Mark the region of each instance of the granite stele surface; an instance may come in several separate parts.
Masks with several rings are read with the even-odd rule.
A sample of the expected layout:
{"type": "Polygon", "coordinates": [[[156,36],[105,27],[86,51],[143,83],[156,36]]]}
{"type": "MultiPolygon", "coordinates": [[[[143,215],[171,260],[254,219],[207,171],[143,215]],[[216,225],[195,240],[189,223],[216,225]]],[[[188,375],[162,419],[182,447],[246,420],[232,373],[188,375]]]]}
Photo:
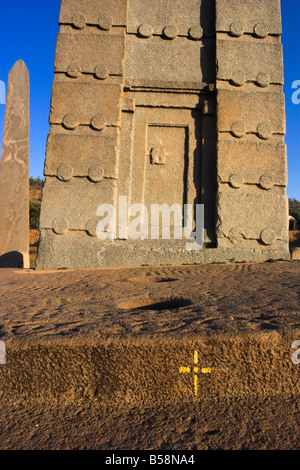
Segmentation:
{"type": "Polygon", "coordinates": [[[109,2],[105,0],[62,0],[59,18],[60,30],[57,38],[49,131],[44,172],[46,180],[43,192],[40,225],[41,233],[36,268],[41,269],[226,261],[261,261],[269,259],[289,259],[288,238],[287,161],[284,141],[285,122],[280,0],[171,0],[121,0],[109,2]],[[151,230],[155,224],[152,214],[153,205],[160,208],[164,203],[170,212],[175,204],[180,214],[170,218],[170,237],[153,237],[151,230]],[[201,224],[195,225],[198,205],[204,205],[203,248],[191,250],[186,249],[186,237],[201,224]],[[97,209],[105,204],[112,206],[116,217],[112,225],[103,223],[105,214],[97,209]],[[193,211],[191,226],[187,225],[184,209],[189,204],[193,211]],[[147,217],[141,223],[141,211],[136,204],[145,206],[147,217]],[[137,227],[135,238],[129,230],[131,221],[137,227]]]}

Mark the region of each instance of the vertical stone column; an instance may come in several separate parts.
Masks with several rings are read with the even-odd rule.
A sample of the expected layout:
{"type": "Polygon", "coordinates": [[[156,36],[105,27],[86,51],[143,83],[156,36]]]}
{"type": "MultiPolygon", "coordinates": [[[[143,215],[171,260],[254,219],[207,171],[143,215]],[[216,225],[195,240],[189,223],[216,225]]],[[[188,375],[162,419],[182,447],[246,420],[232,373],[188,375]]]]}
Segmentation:
{"type": "Polygon", "coordinates": [[[261,252],[261,260],[269,257],[288,258],[288,203],[286,193],[287,175],[286,152],[284,141],[285,122],[284,98],[282,89],[283,81],[282,48],[280,41],[281,27],[280,0],[232,0],[228,1],[216,0],[216,32],[217,88],[217,173],[218,179],[217,212],[218,221],[217,226],[218,247],[228,248],[236,251],[261,252]]]}
{"type": "Polygon", "coordinates": [[[29,267],[29,75],[26,65],[22,60],[18,60],[11,69],[8,78],[5,117],[0,172],[0,267],[29,267]]]}
{"type": "Polygon", "coordinates": [[[60,29],[57,39],[54,69],[55,75],[52,91],[50,118],[50,132],[48,137],[44,172],[46,179],[43,195],[40,221],[41,235],[36,268],[99,265],[100,248],[89,249],[91,245],[95,247],[96,227],[99,219],[96,215],[97,207],[103,203],[116,205],[121,123],[127,6],[126,0],[111,1],[103,0],[62,0],[59,19],[60,29]]]}

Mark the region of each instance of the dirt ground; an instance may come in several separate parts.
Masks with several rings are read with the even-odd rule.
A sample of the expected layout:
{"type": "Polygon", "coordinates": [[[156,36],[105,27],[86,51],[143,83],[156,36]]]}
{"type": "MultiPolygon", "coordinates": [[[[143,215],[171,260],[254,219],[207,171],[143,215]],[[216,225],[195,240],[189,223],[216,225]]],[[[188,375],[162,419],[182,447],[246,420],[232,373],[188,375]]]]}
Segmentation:
{"type": "MultiPolygon", "coordinates": [[[[180,450],[211,449],[300,449],[300,422],[299,379],[300,365],[292,364],[290,345],[281,358],[280,348],[284,338],[300,340],[300,261],[259,263],[237,263],[185,266],[168,266],[46,271],[0,269],[1,293],[0,338],[7,346],[8,359],[19,357],[21,349],[37,347],[20,366],[0,365],[0,380],[2,384],[0,432],[0,449],[102,449],[107,450],[176,449],[180,450]],[[107,345],[116,371],[130,358],[137,372],[127,371],[133,382],[141,380],[139,365],[153,358],[153,370],[167,370],[166,362],[170,356],[177,365],[176,344],[182,354],[187,354],[185,344],[199,344],[207,343],[207,354],[200,357],[205,362],[213,350],[210,341],[214,342],[214,351],[220,351],[212,363],[216,371],[209,388],[202,377],[203,396],[162,394],[156,399],[138,389],[134,398],[116,399],[116,394],[109,399],[109,378],[101,400],[97,394],[76,394],[78,386],[84,384],[84,374],[95,377],[99,372],[92,370],[92,359],[88,364],[90,371],[86,372],[74,352],[76,347],[85,345],[84,355],[90,354],[89,344],[107,345]],[[64,361],[74,362],[67,375],[61,376],[47,395],[41,387],[39,394],[29,395],[29,384],[22,384],[24,369],[31,368],[31,383],[47,369],[49,373],[64,361]],[[131,350],[119,366],[113,348],[121,350],[123,344],[131,341],[146,345],[140,358],[131,350]],[[238,344],[245,360],[248,350],[251,357],[239,371],[233,357],[238,344]],[[55,395],[53,389],[62,387],[63,382],[70,380],[73,395],[55,395]],[[44,347],[57,352],[44,363],[38,357],[38,349],[44,347]],[[229,368],[234,369],[227,385],[227,391],[222,394],[222,384],[229,368]],[[239,375],[249,378],[247,385],[239,384],[239,375]],[[70,355],[64,358],[66,348],[73,346],[70,355]],[[157,353],[159,344],[163,344],[161,356],[157,353]],[[265,346],[268,337],[274,346],[265,346]],[[270,363],[264,365],[266,357],[270,363]]],[[[163,378],[157,377],[157,381],[164,385],[163,378]]]]}

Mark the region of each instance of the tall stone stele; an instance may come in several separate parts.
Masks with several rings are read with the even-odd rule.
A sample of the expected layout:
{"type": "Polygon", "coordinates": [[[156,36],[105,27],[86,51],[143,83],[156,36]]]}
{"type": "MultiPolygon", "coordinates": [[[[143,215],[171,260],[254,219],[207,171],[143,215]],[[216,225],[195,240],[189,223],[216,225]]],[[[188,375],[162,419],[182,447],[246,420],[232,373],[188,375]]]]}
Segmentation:
{"type": "Polygon", "coordinates": [[[29,125],[29,75],[26,65],[22,60],[18,60],[10,70],[8,78],[4,128],[2,146],[0,174],[0,267],[20,267],[29,268],[29,125]]]}
{"type": "MultiPolygon", "coordinates": [[[[284,111],[280,0],[62,0],[59,20],[60,30],[57,38],[49,132],[44,172],[46,179],[43,195],[40,221],[41,235],[36,265],[38,269],[67,267],[76,268],[121,265],[188,263],[236,260],[241,261],[289,258],[288,239],[288,203],[286,193],[287,175],[285,143],[285,115],[284,111]],[[151,205],[204,205],[204,247],[198,250],[186,250],[186,239],[132,239],[125,229],[133,219],[134,211],[127,217],[125,200],[128,208],[142,203],[148,208],[148,221],[150,225],[151,205]],[[97,209],[101,204],[111,204],[116,208],[117,222],[116,238],[110,226],[97,228],[102,215],[97,209]]],[[[182,218],[171,219],[174,231],[186,221],[182,218]]]]}

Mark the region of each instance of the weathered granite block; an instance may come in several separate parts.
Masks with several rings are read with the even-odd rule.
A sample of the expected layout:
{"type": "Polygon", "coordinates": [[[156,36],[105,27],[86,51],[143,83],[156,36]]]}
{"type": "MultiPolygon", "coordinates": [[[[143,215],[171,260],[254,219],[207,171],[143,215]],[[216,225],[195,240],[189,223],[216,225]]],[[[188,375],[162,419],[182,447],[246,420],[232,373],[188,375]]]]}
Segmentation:
{"type": "Polygon", "coordinates": [[[147,27],[149,34],[158,35],[164,35],[164,28],[171,25],[176,28],[177,34],[181,36],[188,36],[197,39],[201,36],[214,36],[214,12],[215,6],[213,1],[209,0],[175,0],[168,1],[164,0],[129,0],[128,19],[127,32],[135,34],[140,33],[140,28],[142,33],[147,27]]]}
{"type": "Polygon", "coordinates": [[[258,91],[247,93],[240,91],[219,89],[217,94],[218,104],[218,128],[219,132],[231,132],[236,138],[241,138],[247,133],[255,133],[259,139],[268,140],[272,134],[285,134],[285,109],[284,96],[282,92],[276,93],[265,93],[258,91]]]}
{"type": "MultiPolygon", "coordinates": [[[[126,42],[126,53],[125,80],[130,82],[142,84],[153,83],[154,81],[199,83],[200,82],[213,83],[215,74],[214,67],[214,44],[211,39],[207,39],[199,41],[193,41],[186,38],[178,37],[173,40],[166,40],[158,36],[142,39],[135,35],[128,35],[126,42]],[[201,65],[201,62],[205,62],[206,66],[204,69],[201,65]]],[[[168,85],[172,88],[172,84],[168,85]]]]}
{"type": "Polygon", "coordinates": [[[69,77],[76,78],[83,73],[93,74],[95,78],[102,80],[106,80],[109,75],[123,75],[124,69],[125,39],[124,34],[107,35],[104,31],[100,34],[79,34],[59,33],[57,37],[54,71],[67,73],[69,77]]]}
{"type": "Polygon", "coordinates": [[[218,180],[223,183],[228,183],[234,187],[240,187],[245,184],[251,184],[258,185],[259,188],[267,190],[275,185],[286,186],[287,182],[286,151],[286,146],[283,144],[274,145],[263,142],[254,143],[237,141],[233,142],[226,140],[219,140],[218,145],[218,180]]]}
{"type": "Polygon", "coordinates": [[[0,267],[29,267],[29,74],[25,64],[22,60],[18,60],[9,72],[7,87],[7,93],[5,115],[0,172],[0,253],[1,257],[0,267]]]}
{"type": "Polygon", "coordinates": [[[245,40],[239,40],[217,39],[217,61],[218,65],[217,72],[217,79],[222,80],[226,80],[235,86],[242,87],[245,83],[250,81],[255,83],[257,87],[267,88],[269,84],[279,84],[283,85],[283,69],[281,65],[283,60],[282,55],[282,44],[267,43],[260,41],[256,42],[252,42],[245,40]]]}
{"type": "Polygon", "coordinates": [[[224,185],[219,192],[218,200],[219,208],[219,219],[220,221],[218,226],[219,236],[225,236],[235,243],[234,234],[238,227],[243,236],[240,238],[260,240],[265,245],[270,245],[278,239],[285,240],[287,231],[286,215],[288,211],[288,200],[282,189],[274,188],[267,192],[263,192],[252,191],[248,188],[233,189],[224,185]],[[267,239],[262,235],[269,232],[273,234],[267,239]]]}
{"type": "Polygon", "coordinates": [[[43,198],[44,204],[48,209],[41,212],[40,223],[40,228],[52,228],[57,235],[65,233],[68,230],[87,230],[87,223],[92,220],[96,219],[96,212],[99,205],[104,203],[109,204],[115,204],[116,180],[103,178],[100,182],[93,182],[85,178],[75,178],[67,182],[63,182],[56,178],[47,178],[43,191],[43,198]]]}
{"type": "Polygon", "coordinates": [[[67,134],[62,134],[50,133],[47,140],[47,159],[45,163],[44,174],[47,176],[57,176],[62,179],[68,180],[77,176],[85,176],[93,179],[93,173],[98,166],[98,173],[107,178],[116,178],[118,170],[118,158],[119,154],[118,139],[119,130],[116,128],[109,128],[105,135],[95,136],[97,135],[67,134]],[[65,168],[66,178],[63,178],[62,169],[65,168]]]}
{"type": "Polygon", "coordinates": [[[53,82],[50,118],[50,124],[61,124],[67,129],[71,130],[75,129],[80,125],[86,125],[90,126],[95,130],[101,131],[107,126],[121,126],[121,113],[120,108],[121,104],[122,88],[120,85],[115,85],[103,83],[100,87],[98,84],[85,82],[81,83],[71,82],[53,82]]]}
{"type": "Polygon", "coordinates": [[[70,24],[75,28],[82,29],[87,25],[95,25],[104,30],[110,30],[112,26],[126,26],[127,14],[127,0],[115,0],[111,1],[103,0],[62,0],[59,19],[59,24],[70,24]]]}
{"type": "Polygon", "coordinates": [[[216,0],[216,28],[217,32],[225,31],[237,37],[238,37],[244,33],[254,34],[257,38],[262,38],[269,34],[276,35],[281,35],[282,30],[281,23],[280,0],[256,0],[252,1],[246,0],[216,0]]]}

